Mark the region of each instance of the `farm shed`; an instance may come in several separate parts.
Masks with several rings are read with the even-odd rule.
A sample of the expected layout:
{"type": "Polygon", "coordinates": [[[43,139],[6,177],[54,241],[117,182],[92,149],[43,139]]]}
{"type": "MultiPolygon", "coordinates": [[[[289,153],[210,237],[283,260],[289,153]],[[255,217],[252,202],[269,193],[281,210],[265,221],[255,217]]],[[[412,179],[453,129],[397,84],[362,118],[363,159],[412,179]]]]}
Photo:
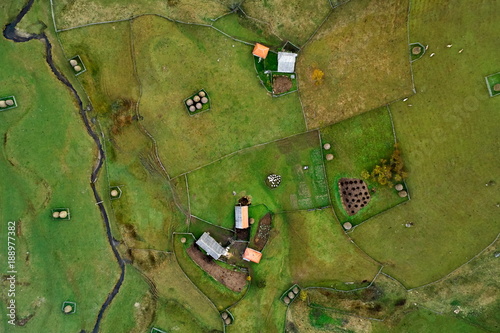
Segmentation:
{"type": "Polygon", "coordinates": [[[253,249],[247,247],[243,255],[243,259],[247,261],[250,261],[255,263],[259,263],[261,259],[262,255],[262,253],[253,249]]]}
{"type": "Polygon", "coordinates": [[[287,73],[294,73],[295,71],[295,65],[297,54],[288,52],[278,52],[278,72],[287,73]]]}
{"type": "Polygon", "coordinates": [[[222,256],[227,254],[227,253],[226,249],[219,244],[214,238],[212,238],[208,232],[204,232],[200,238],[196,241],[196,244],[204,250],[212,257],[215,259],[219,259],[221,255],[222,256]]]}
{"type": "Polygon", "coordinates": [[[245,229],[249,228],[249,223],[248,206],[235,206],[235,228],[240,229],[245,229]]]}
{"type": "Polygon", "coordinates": [[[256,43],[253,50],[253,55],[254,55],[263,59],[264,59],[267,57],[269,50],[269,48],[261,44],[257,43],[256,43]]]}

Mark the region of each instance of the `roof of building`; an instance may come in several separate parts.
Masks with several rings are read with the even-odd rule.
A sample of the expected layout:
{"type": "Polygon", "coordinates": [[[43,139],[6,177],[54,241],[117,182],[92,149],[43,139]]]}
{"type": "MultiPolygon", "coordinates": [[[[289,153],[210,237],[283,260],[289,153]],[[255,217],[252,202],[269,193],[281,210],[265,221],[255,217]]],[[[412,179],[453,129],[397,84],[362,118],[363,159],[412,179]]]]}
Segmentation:
{"type": "Polygon", "coordinates": [[[249,261],[257,263],[259,263],[261,259],[262,255],[262,253],[253,249],[247,247],[243,255],[243,259],[249,261]]]}
{"type": "Polygon", "coordinates": [[[215,259],[219,259],[219,257],[226,254],[227,253],[226,249],[216,242],[216,240],[210,236],[209,232],[204,232],[200,238],[196,241],[196,244],[204,250],[212,257],[215,259]]]}
{"type": "Polygon", "coordinates": [[[267,57],[269,50],[269,48],[261,44],[257,43],[256,43],[253,50],[253,55],[257,56],[264,59],[267,57]]]}
{"type": "Polygon", "coordinates": [[[249,227],[249,223],[248,206],[235,206],[235,227],[238,229],[245,229],[249,227]]]}
{"type": "Polygon", "coordinates": [[[288,52],[278,52],[278,72],[291,73],[295,72],[295,65],[297,54],[288,52]]]}

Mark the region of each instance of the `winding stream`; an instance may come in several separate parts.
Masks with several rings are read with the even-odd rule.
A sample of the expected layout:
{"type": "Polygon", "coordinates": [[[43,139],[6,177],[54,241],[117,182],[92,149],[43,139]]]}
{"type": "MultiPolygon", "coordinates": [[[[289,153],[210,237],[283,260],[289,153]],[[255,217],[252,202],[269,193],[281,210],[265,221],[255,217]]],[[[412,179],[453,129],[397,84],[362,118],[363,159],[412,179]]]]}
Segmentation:
{"type": "Polygon", "coordinates": [[[81,99],[76,90],[70,82],[55,66],[52,55],[52,45],[45,33],[37,34],[32,34],[20,33],[16,28],[17,25],[32,7],[34,0],[30,0],[22,9],[13,21],[6,25],[3,31],[3,37],[14,42],[26,42],[34,39],[39,40],[45,45],[46,51],[46,61],[54,75],[69,89],[74,97],[77,101],[79,108],[79,112],[88,133],[92,138],[95,143],[99,153],[97,161],[90,177],[90,184],[97,204],[100,210],[105,226],[108,240],[121,271],[119,279],[101,307],[99,312],[92,332],[97,333],[104,313],[119,291],[124,280],[125,272],[125,264],[118,251],[112,235],[108,215],[95,185],[100,170],[104,163],[105,155],[101,142],[97,133],[92,129],[81,99]]]}

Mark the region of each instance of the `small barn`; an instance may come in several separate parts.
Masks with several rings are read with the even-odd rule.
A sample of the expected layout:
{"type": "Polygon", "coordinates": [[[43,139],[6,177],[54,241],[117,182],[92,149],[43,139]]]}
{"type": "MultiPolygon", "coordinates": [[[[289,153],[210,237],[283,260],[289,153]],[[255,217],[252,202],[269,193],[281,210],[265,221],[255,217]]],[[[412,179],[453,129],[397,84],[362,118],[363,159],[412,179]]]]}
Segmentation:
{"type": "Polygon", "coordinates": [[[250,261],[250,262],[259,263],[261,259],[262,255],[262,253],[258,251],[247,247],[243,255],[243,260],[250,261]]]}
{"type": "Polygon", "coordinates": [[[200,238],[196,241],[196,244],[205,251],[206,251],[208,255],[217,260],[218,259],[222,256],[226,255],[227,254],[227,250],[218,243],[217,242],[214,238],[212,238],[208,232],[204,232],[200,238]]]}
{"type": "Polygon", "coordinates": [[[253,55],[258,57],[262,59],[264,59],[267,57],[269,50],[269,48],[261,44],[257,43],[256,43],[253,50],[253,55]]]}
{"type": "Polygon", "coordinates": [[[297,54],[288,52],[278,52],[278,70],[276,71],[283,73],[294,73],[295,71],[295,65],[297,54]]]}
{"type": "Polygon", "coordinates": [[[235,228],[240,229],[245,229],[249,228],[249,221],[248,206],[235,206],[235,228]]]}

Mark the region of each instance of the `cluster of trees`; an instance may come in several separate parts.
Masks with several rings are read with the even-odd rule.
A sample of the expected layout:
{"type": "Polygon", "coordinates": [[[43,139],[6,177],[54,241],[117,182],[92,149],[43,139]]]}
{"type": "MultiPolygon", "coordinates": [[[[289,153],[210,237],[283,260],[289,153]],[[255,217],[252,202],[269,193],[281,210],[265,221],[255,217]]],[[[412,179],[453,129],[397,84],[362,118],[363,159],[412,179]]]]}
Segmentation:
{"type": "Polygon", "coordinates": [[[394,150],[390,158],[391,159],[381,159],[379,164],[374,167],[371,172],[365,170],[361,172],[361,177],[365,179],[374,181],[383,186],[393,187],[394,185],[393,181],[395,182],[399,182],[407,178],[408,174],[404,167],[404,162],[401,154],[401,150],[398,144],[394,144],[394,150]]]}
{"type": "Polygon", "coordinates": [[[318,69],[314,69],[312,75],[312,79],[316,85],[321,85],[323,82],[324,73],[322,70],[318,69]]]}

